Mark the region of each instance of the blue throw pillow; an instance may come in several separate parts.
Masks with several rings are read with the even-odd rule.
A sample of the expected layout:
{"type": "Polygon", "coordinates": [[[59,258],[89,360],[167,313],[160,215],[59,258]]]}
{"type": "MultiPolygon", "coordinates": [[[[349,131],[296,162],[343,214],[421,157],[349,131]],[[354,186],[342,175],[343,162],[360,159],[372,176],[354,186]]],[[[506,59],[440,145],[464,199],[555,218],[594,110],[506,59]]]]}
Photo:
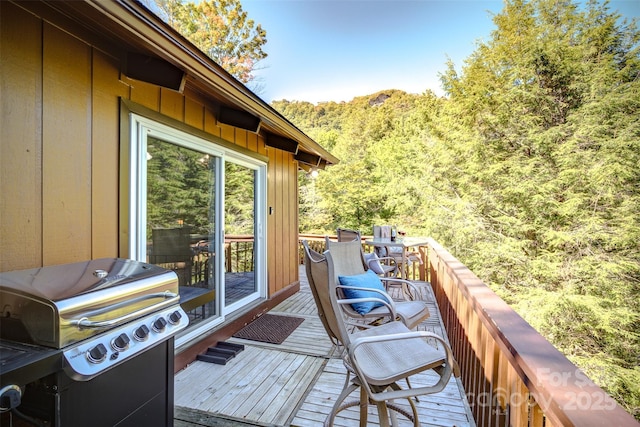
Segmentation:
{"type": "MultiPolygon", "coordinates": [[[[362,288],[377,289],[387,292],[380,279],[372,270],[368,270],[366,273],[358,275],[348,276],[339,276],[339,281],[341,285],[362,288]]],[[[380,293],[356,289],[342,288],[347,299],[360,298],[371,298],[386,299],[380,293]]],[[[354,310],[363,316],[368,313],[373,309],[384,305],[380,302],[375,302],[360,302],[351,304],[354,310]]]]}

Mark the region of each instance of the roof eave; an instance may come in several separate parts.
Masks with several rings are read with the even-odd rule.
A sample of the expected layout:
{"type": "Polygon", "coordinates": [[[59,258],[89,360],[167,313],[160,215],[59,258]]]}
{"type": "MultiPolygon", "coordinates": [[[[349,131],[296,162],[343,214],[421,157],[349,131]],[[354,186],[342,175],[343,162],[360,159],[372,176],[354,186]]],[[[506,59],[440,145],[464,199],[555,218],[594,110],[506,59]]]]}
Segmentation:
{"type": "Polygon", "coordinates": [[[75,11],[84,14],[86,18],[93,16],[93,23],[101,26],[143,49],[167,61],[183,70],[190,79],[197,81],[199,86],[208,88],[211,92],[223,97],[237,108],[258,116],[261,121],[261,128],[295,140],[300,144],[302,150],[318,156],[328,164],[337,164],[339,160],[289,121],[197,48],[190,42],[140,3],[134,1],[118,0],[112,1],[88,0],[84,2],[63,2],[75,11]]]}

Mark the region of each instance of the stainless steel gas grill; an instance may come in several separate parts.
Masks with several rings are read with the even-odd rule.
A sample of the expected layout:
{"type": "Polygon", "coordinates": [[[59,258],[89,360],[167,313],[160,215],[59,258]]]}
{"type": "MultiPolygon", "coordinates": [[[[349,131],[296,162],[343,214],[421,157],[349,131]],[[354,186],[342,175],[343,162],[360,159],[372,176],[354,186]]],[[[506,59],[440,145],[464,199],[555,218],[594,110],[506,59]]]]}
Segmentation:
{"type": "Polygon", "coordinates": [[[179,304],[178,281],[175,273],[157,266],[124,259],[105,258],[78,263],[0,273],[0,412],[14,409],[54,426],[114,425],[149,426],[173,425],[173,336],[188,325],[188,317],[179,304]]]}

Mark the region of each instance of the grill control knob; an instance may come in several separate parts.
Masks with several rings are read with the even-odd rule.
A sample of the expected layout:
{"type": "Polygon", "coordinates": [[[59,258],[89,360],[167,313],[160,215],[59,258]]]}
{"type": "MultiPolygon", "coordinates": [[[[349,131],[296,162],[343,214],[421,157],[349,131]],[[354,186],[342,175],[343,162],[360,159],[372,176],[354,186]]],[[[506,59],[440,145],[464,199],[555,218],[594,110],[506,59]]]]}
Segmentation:
{"type": "Polygon", "coordinates": [[[117,337],[112,340],[111,345],[114,350],[118,352],[123,351],[127,349],[129,345],[130,339],[124,332],[117,337]]]}
{"type": "Polygon", "coordinates": [[[180,312],[179,311],[175,311],[168,316],[169,323],[173,324],[171,325],[176,325],[180,323],[180,320],[182,316],[180,312]]]}
{"type": "Polygon", "coordinates": [[[143,341],[147,339],[149,334],[149,329],[146,325],[142,325],[136,329],[133,334],[134,338],[138,341],[143,341]]]}
{"type": "Polygon", "coordinates": [[[104,345],[100,343],[91,349],[87,353],[87,358],[90,362],[95,363],[99,363],[105,360],[107,353],[107,349],[104,345]]]}
{"type": "Polygon", "coordinates": [[[152,325],[152,329],[156,332],[162,332],[165,328],[167,324],[167,321],[163,318],[161,317],[154,321],[152,325]]]}

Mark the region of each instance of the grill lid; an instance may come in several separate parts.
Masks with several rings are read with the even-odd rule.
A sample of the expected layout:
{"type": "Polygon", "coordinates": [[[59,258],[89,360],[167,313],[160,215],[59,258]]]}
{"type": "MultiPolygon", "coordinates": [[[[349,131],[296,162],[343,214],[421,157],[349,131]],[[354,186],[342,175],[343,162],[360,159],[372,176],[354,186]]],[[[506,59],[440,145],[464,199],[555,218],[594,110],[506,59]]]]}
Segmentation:
{"type": "Polygon", "coordinates": [[[82,295],[87,293],[94,292],[155,276],[166,271],[160,267],[127,259],[109,258],[105,258],[69,264],[54,265],[38,268],[0,273],[0,287],[12,289],[39,299],[57,302],[82,295]]]}
{"type": "Polygon", "coordinates": [[[56,348],[61,348],[172,305],[177,305],[179,301],[178,281],[175,273],[157,266],[127,259],[113,258],[103,258],[89,261],[24,270],[0,273],[0,337],[24,343],[34,343],[56,348]]]}

